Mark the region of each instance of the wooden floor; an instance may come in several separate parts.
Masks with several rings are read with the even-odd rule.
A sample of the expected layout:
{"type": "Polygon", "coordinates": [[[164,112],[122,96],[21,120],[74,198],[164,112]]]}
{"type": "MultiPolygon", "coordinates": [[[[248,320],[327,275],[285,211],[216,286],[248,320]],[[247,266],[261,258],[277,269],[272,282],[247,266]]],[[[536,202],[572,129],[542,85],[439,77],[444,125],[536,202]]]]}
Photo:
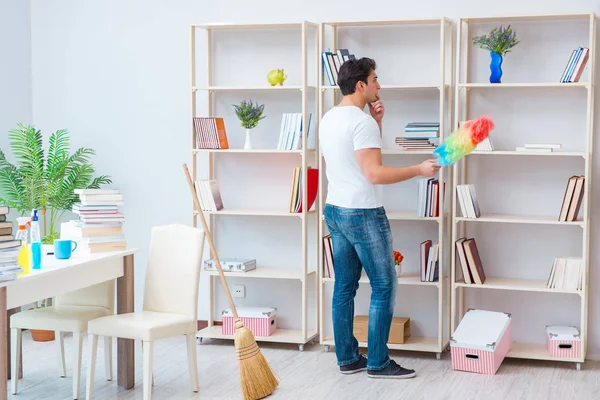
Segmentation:
{"type": "MultiPolygon", "coordinates": [[[[407,380],[370,380],[364,372],[348,376],[339,374],[333,349],[326,353],[321,345],[306,345],[302,353],[293,345],[259,343],[261,349],[280,381],[280,385],[270,399],[329,399],[443,400],[458,399],[510,400],[525,399],[545,400],[556,399],[600,399],[600,362],[587,361],[579,372],[573,364],[506,359],[495,376],[485,376],[451,370],[448,351],[439,362],[433,354],[392,352],[392,357],[403,366],[416,369],[418,377],[407,380]]],[[[200,393],[192,393],[187,368],[185,340],[184,336],[157,342],[155,349],[155,384],[152,399],[241,399],[237,361],[232,341],[206,340],[198,346],[200,393]]],[[[67,358],[67,378],[59,378],[54,342],[40,343],[32,341],[29,332],[23,332],[24,379],[20,383],[19,396],[8,396],[16,400],[71,399],[72,337],[66,336],[65,343],[67,358]]],[[[140,344],[136,346],[136,385],[132,390],[126,391],[118,387],[115,381],[105,381],[104,373],[102,341],[99,342],[94,398],[99,400],[142,399],[142,356],[140,344]]],[[[81,399],[85,398],[87,354],[87,339],[84,344],[81,399]]]]}

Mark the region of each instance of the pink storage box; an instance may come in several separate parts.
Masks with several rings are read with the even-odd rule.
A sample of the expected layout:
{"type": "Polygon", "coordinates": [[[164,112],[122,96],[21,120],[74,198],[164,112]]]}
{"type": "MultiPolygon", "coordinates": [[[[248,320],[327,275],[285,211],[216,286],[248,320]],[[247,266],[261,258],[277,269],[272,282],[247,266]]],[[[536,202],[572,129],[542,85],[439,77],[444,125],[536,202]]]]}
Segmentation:
{"type": "Polygon", "coordinates": [[[451,338],[451,356],[453,369],[476,373],[494,375],[510,349],[511,341],[511,314],[481,310],[469,310],[465,315],[451,338]]]}
{"type": "Polygon", "coordinates": [[[581,347],[580,331],[575,327],[569,326],[546,326],[547,345],[547,349],[550,356],[559,358],[572,359],[576,359],[580,357],[581,347]]]}
{"type": "MultiPolygon", "coordinates": [[[[238,315],[246,328],[250,329],[254,336],[261,336],[259,337],[271,336],[276,330],[276,308],[250,307],[236,307],[238,315]]],[[[230,307],[222,312],[222,333],[225,335],[235,335],[235,323],[233,314],[230,307]]]]}

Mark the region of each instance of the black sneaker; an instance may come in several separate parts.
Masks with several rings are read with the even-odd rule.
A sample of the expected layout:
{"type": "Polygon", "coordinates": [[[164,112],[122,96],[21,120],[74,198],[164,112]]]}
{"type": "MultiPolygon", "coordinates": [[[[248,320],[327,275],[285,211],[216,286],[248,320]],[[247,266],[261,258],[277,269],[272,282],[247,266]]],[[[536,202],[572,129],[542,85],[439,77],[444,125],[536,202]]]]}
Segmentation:
{"type": "Polygon", "coordinates": [[[340,372],[343,374],[351,374],[367,370],[367,356],[363,354],[362,354],[359,360],[351,364],[346,365],[344,366],[340,366],[340,372]]]}
{"type": "Polygon", "coordinates": [[[416,375],[415,371],[411,369],[407,369],[400,366],[392,359],[387,366],[381,370],[368,370],[367,373],[370,378],[398,379],[412,378],[416,375]]]}

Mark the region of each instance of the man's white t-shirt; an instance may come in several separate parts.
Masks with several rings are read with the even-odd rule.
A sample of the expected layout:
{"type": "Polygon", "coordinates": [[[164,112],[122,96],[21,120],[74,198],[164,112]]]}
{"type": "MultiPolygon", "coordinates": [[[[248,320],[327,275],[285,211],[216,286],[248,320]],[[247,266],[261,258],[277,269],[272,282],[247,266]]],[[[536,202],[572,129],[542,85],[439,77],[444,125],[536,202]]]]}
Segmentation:
{"type": "Polygon", "coordinates": [[[326,112],[319,124],[319,140],[321,151],[324,157],[328,182],[328,190],[326,203],[340,207],[353,208],[376,208],[381,206],[381,201],[377,192],[376,185],[371,184],[363,174],[356,158],[355,151],[360,149],[371,148],[382,148],[382,141],[378,124],[372,117],[355,106],[337,106],[326,112]]]}

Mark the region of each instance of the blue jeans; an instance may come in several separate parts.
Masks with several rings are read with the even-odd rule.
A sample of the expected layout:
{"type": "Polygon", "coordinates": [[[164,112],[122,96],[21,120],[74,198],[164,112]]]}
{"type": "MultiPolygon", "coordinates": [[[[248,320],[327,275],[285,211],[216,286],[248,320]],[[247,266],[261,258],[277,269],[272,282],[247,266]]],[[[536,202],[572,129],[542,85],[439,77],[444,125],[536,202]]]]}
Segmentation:
{"type": "Polygon", "coordinates": [[[369,279],[372,292],[368,320],[368,370],[377,370],[385,368],[390,362],[387,345],[395,303],[397,279],[393,258],[393,239],[389,222],[383,207],[368,209],[345,208],[326,204],[324,212],[325,221],[331,235],[332,241],[335,281],[332,302],[332,313],[335,347],[339,367],[359,360],[358,343],[353,334],[354,301],[363,267],[369,279]]]}

